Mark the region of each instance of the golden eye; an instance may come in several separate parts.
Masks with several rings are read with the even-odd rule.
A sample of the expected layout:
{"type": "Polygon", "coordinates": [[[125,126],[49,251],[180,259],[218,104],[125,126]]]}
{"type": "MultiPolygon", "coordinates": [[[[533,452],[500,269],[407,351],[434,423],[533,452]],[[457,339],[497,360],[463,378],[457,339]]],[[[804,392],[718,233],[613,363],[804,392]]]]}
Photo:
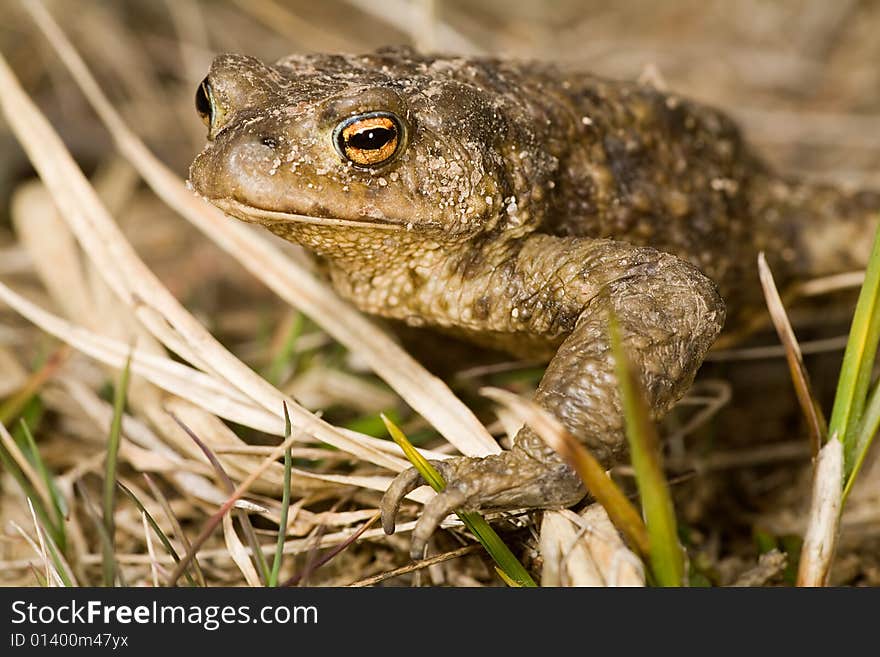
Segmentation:
{"type": "Polygon", "coordinates": [[[396,155],[403,140],[403,130],[401,121],[393,114],[385,112],[372,112],[351,117],[340,123],[334,131],[334,140],[336,149],[343,158],[358,166],[371,167],[387,163],[396,155]]]}
{"type": "Polygon", "coordinates": [[[207,76],[199,86],[195,96],[195,104],[197,112],[206,126],[210,129],[214,119],[214,104],[212,98],[211,88],[207,76]]]}

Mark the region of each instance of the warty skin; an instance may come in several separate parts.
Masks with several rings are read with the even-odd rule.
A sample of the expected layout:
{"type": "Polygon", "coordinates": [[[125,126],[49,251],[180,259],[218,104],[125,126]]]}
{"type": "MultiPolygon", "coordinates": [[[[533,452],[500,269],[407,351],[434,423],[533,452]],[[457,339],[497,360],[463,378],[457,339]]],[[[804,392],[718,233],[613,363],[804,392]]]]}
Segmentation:
{"type": "MultiPolygon", "coordinates": [[[[609,467],[626,457],[626,440],[607,327],[612,312],[657,419],[683,395],[723,326],[734,330],[764,307],[755,267],[758,252],[765,251],[779,283],[859,268],[867,261],[879,195],[799,182],[776,175],[744,142],[735,124],[722,112],[650,86],[610,80],[532,62],[421,56],[408,49],[388,49],[365,55],[294,55],[269,66],[245,55],[223,54],[214,61],[196,100],[209,131],[207,145],[191,165],[192,188],[232,216],[257,224],[316,253],[337,291],[367,313],[450,332],[483,345],[550,361],[534,397],[609,467]]],[[[462,457],[436,463],[448,486],[427,504],[413,534],[413,556],[419,559],[439,522],[454,509],[559,508],[578,502],[586,493],[576,474],[528,428],[523,428],[509,451],[482,459],[462,457]]],[[[384,527],[390,534],[401,499],[424,481],[410,469],[397,476],[382,501],[384,527]]]]}

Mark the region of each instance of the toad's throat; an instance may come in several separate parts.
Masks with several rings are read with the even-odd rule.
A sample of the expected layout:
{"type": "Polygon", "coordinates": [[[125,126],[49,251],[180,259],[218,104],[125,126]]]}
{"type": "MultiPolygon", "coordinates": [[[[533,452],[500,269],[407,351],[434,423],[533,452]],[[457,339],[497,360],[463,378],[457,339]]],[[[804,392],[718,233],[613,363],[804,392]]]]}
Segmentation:
{"type": "Polygon", "coordinates": [[[404,231],[410,229],[412,224],[401,221],[367,218],[357,220],[328,217],[320,217],[258,208],[229,198],[209,198],[211,203],[225,212],[246,221],[264,224],[279,223],[291,223],[316,225],[326,227],[353,228],[365,228],[377,230],[396,231],[404,231]]]}

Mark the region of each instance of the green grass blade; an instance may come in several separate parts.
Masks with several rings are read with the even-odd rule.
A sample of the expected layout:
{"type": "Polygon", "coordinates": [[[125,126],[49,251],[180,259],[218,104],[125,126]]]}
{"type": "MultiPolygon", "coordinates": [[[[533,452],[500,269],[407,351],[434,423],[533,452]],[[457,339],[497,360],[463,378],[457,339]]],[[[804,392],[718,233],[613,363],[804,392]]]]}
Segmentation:
{"type": "Polygon", "coordinates": [[[35,440],[24,418],[20,418],[19,422],[19,426],[23,436],[25,444],[29,451],[29,459],[37,470],[40,476],[50,493],[54,513],[56,521],[59,527],[63,528],[68,511],[66,502],[41,456],[35,440]]]}
{"type": "Polygon", "coordinates": [[[68,588],[74,586],[75,579],[68,564],[58,550],[57,546],[51,536],[46,532],[45,527],[37,520],[31,500],[28,500],[28,504],[38,537],[39,542],[41,547],[44,548],[53,564],[55,573],[61,581],[64,586],[68,588]]]}
{"type": "Polygon", "coordinates": [[[70,588],[75,587],[75,582],[67,564],[60,555],[58,547],[53,539],[48,533],[44,533],[44,540],[55,568],[65,587],[70,588]]]}
{"type": "MultiPolygon", "coordinates": [[[[287,527],[290,503],[290,495],[292,464],[291,448],[287,447],[284,454],[284,471],[282,500],[276,549],[268,582],[269,587],[277,587],[281,564],[283,557],[283,551],[287,527]]],[[[283,405],[285,418],[285,430],[284,437],[286,441],[291,436],[291,424],[286,401],[283,405]]]]}
{"type": "Polygon", "coordinates": [[[507,575],[497,564],[494,568],[496,573],[509,587],[516,588],[520,587],[519,583],[514,580],[507,575]]]}
{"type": "Polygon", "coordinates": [[[6,449],[4,445],[0,442],[0,463],[5,471],[11,475],[22,490],[26,498],[30,500],[41,523],[48,527],[52,527],[54,532],[51,515],[47,511],[39,495],[30,483],[13,458],[6,449]]]}
{"type": "Polygon", "coordinates": [[[272,384],[277,386],[282,383],[281,378],[286,368],[295,369],[297,362],[295,347],[304,327],[304,315],[300,312],[295,312],[290,329],[281,348],[278,352],[272,359],[267,370],[266,379],[272,384]]]}
{"type": "MultiPolygon", "coordinates": [[[[175,514],[167,497],[159,487],[147,473],[141,473],[154,498],[161,506],[165,514],[167,519],[185,551],[191,551],[191,545],[180,523],[175,514]]],[[[207,583],[197,558],[193,557],[191,563],[197,587],[207,587],[207,583]]]]}
{"type": "Polygon", "coordinates": [[[849,488],[850,480],[861,458],[859,451],[865,447],[859,442],[858,434],[880,336],[880,228],[875,235],[871,256],[856,307],[844,356],[829,427],[829,436],[835,436],[844,443],[844,478],[849,488]]]}
{"type": "Polygon", "coordinates": [[[131,356],[129,354],[114,393],[113,415],[109,434],[105,467],[103,498],[103,519],[106,536],[104,558],[103,562],[104,586],[112,586],[115,580],[116,561],[112,556],[115,531],[114,515],[118,454],[121,438],[122,421],[126,403],[130,372],[131,356]],[[107,549],[109,541],[109,555],[107,549]]]}
{"type": "Polygon", "coordinates": [[[86,487],[81,479],[74,482],[74,486],[83,502],[82,507],[88,517],[94,525],[101,544],[102,554],[102,575],[105,586],[113,586],[116,580],[119,580],[120,585],[125,586],[122,574],[116,563],[113,541],[107,533],[106,527],[99,514],[86,487]],[[107,584],[109,574],[113,576],[107,584]]]}
{"type": "Polygon", "coordinates": [[[662,468],[659,440],[640,386],[622,344],[616,318],[612,317],[609,326],[611,345],[620,392],[631,456],[650,542],[650,561],[652,574],[657,585],[677,587],[683,585],[685,569],[684,553],[678,541],[677,526],[671,495],[662,468]]]}
{"type": "Polygon", "coordinates": [[[440,474],[415,448],[403,432],[384,414],[379,414],[393,440],[400,446],[403,451],[405,456],[419,471],[427,483],[436,491],[442,491],[445,486],[445,481],[440,474]]]}
{"type": "Polygon", "coordinates": [[[844,503],[860,470],[870,447],[880,427],[880,381],[874,387],[869,397],[861,418],[855,440],[855,458],[852,471],[846,481],[842,499],[844,503]]]}
{"type": "MultiPolygon", "coordinates": [[[[505,582],[508,578],[523,587],[536,587],[535,582],[516,557],[481,515],[475,512],[455,512],[464,524],[484,547],[499,567],[506,575],[505,582]]],[[[382,418],[393,440],[399,445],[408,459],[419,471],[427,483],[438,492],[445,488],[446,483],[440,474],[414,447],[400,429],[383,414],[382,418]]]]}
{"type": "MultiPolygon", "coordinates": [[[[222,522],[223,518],[266,468],[272,460],[282,457],[284,451],[295,441],[295,436],[293,435],[274,448],[270,454],[257,469],[251,472],[232,492],[215,513],[211,515],[203,525],[202,529],[192,542],[186,553],[165,582],[165,586],[175,586],[183,571],[196,556],[198,552],[222,522]]],[[[208,449],[209,459],[214,456],[208,449]]],[[[181,426],[186,426],[178,421],[181,426]]]]}
{"type": "Polygon", "coordinates": [[[44,500],[44,496],[37,489],[27,473],[21,467],[14,454],[9,450],[17,450],[18,457],[27,461],[27,458],[8,432],[0,422],[0,463],[5,471],[12,475],[27,499],[29,499],[41,525],[48,529],[48,533],[57,544],[66,546],[64,528],[55,524],[55,514],[49,511],[48,504],[52,503],[48,500],[44,500]]]}
{"type": "MultiPolygon", "coordinates": [[[[117,482],[118,486],[122,491],[146,518],[147,522],[166,550],[172,557],[176,563],[180,563],[180,557],[167,536],[149,512],[134,493],[126,485],[121,482],[117,482]]],[[[185,571],[184,574],[191,586],[196,587],[197,585],[189,571],[185,571]]]]}
{"type": "Polygon", "coordinates": [[[64,363],[71,350],[65,345],[49,356],[46,362],[35,372],[31,375],[20,389],[0,404],[0,421],[7,425],[21,414],[31,399],[35,397],[43,386],[57,371],[64,363]]]}
{"type": "Polygon", "coordinates": [[[48,587],[48,582],[45,576],[32,564],[28,564],[28,565],[31,572],[34,576],[37,582],[37,587],[44,588],[48,587]]]}

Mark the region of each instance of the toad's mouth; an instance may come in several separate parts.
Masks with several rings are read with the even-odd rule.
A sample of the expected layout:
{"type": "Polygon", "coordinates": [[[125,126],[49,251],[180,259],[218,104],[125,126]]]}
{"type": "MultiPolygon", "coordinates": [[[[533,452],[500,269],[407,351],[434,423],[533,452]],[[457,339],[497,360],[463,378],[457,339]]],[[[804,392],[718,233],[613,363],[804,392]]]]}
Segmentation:
{"type": "Polygon", "coordinates": [[[403,231],[412,229],[412,223],[383,219],[365,218],[357,220],[328,217],[322,217],[272,210],[261,209],[229,198],[207,198],[212,204],[227,213],[245,221],[264,224],[271,223],[290,223],[307,224],[330,227],[349,228],[366,228],[374,230],[403,231]]]}

